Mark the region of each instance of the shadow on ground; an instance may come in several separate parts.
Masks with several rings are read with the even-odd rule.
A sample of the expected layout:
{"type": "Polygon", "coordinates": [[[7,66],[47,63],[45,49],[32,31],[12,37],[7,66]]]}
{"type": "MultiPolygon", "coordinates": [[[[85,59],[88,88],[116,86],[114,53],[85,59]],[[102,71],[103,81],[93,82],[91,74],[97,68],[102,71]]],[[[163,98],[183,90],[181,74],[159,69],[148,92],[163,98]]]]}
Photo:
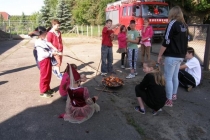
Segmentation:
{"type": "MultiPolygon", "coordinates": [[[[146,114],[142,115],[134,110],[133,107],[137,105],[134,89],[136,84],[138,84],[142,79],[144,75],[140,68],[137,69],[139,75],[133,79],[125,79],[125,77],[129,72],[130,70],[120,69],[120,63],[119,61],[113,65],[117,76],[125,80],[125,86],[116,89],[114,88],[107,89],[117,93],[101,92],[94,89],[96,88],[103,89],[101,84],[102,76],[95,76],[82,86],[88,87],[91,96],[100,95],[98,102],[101,108],[100,113],[95,113],[91,119],[81,124],[74,124],[66,122],[62,119],[57,118],[61,114],[65,112],[65,100],[59,97],[56,101],[40,99],[42,101],[46,101],[45,105],[29,107],[4,121],[0,124],[0,138],[3,140],[19,139],[24,140],[50,139],[55,140],[61,139],[65,140],[69,139],[84,140],[108,140],[137,140],[141,139],[146,140],[199,140],[209,139],[210,135],[209,128],[210,128],[209,109],[210,109],[209,80],[204,79],[202,85],[194,89],[189,93],[180,88],[178,91],[178,100],[174,102],[174,108],[164,107],[162,112],[156,116],[152,116],[151,110],[146,107],[146,114]]],[[[2,75],[18,71],[24,69],[26,73],[30,73],[29,68],[36,66],[36,65],[29,66],[9,71],[2,75]]],[[[87,67],[87,64],[82,64],[78,66],[81,68],[87,67]]],[[[151,57],[156,61],[156,55],[151,57]]],[[[54,90],[58,90],[58,86],[55,86],[54,90]]],[[[8,81],[3,81],[0,83],[4,84],[8,81]]],[[[8,106],[8,111],[11,109],[8,106]]],[[[92,64],[92,62],[88,63],[88,64],[92,64]]]]}

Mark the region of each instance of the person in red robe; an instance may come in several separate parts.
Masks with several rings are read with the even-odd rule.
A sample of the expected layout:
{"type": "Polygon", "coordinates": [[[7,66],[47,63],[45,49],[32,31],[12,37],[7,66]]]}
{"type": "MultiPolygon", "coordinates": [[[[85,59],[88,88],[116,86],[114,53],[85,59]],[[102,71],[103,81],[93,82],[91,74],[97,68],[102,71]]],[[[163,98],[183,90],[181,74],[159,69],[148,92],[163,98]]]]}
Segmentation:
{"type": "MultiPolygon", "coordinates": [[[[77,66],[75,64],[71,64],[67,64],[67,66],[65,70],[59,87],[59,92],[61,96],[65,99],[67,99],[68,91],[68,89],[70,85],[69,69],[69,67],[70,65],[76,70],[77,70],[77,66]]],[[[81,78],[81,82],[85,82],[86,80],[87,79],[85,74],[81,74],[80,76],[81,78]]]]}
{"type": "Polygon", "coordinates": [[[68,93],[66,105],[65,114],[64,114],[59,117],[64,118],[65,121],[68,121],[72,123],[81,123],[91,118],[94,113],[100,111],[100,107],[99,106],[96,102],[98,100],[98,96],[94,96],[93,98],[90,98],[89,92],[87,88],[88,87],[82,87],[80,86],[81,82],[81,78],[79,73],[70,65],[69,66],[70,85],[70,86],[67,91],[68,93]]]}

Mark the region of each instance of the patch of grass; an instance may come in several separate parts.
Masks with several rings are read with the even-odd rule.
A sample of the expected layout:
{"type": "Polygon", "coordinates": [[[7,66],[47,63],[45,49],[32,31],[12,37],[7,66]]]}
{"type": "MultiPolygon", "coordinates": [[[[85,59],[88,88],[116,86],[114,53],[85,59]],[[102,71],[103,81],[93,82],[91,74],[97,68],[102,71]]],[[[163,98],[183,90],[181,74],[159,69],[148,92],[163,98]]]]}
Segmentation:
{"type": "Polygon", "coordinates": [[[133,117],[126,113],[125,115],[126,117],[127,123],[135,128],[135,129],[141,136],[145,137],[146,135],[144,131],[141,127],[137,125],[133,117]]]}
{"type": "Polygon", "coordinates": [[[65,33],[61,35],[63,36],[61,37],[77,37],[78,35],[74,33],[70,33],[70,34],[65,33]]]}

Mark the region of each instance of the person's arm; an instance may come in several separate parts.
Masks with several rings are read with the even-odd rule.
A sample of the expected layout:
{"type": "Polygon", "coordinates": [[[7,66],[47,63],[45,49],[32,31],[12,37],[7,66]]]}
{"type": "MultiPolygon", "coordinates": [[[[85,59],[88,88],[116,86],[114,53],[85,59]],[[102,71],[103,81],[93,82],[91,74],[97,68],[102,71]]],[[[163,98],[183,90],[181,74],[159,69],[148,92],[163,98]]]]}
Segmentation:
{"type": "Polygon", "coordinates": [[[182,70],[188,67],[186,64],[182,64],[184,65],[181,65],[179,69],[182,70]]]}
{"type": "Polygon", "coordinates": [[[55,51],[58,51],[57,48],[52,45],[52,43],[47,41],[46,44],[50,47],[55,51]]]}
{"type": "Polygon", "coordinates": [[[162,46],[161,46],[158,57],[157,62],[161,64],[162,58],[162,56],[166,49],[166,47],[162,46]]]}
{"type": "Polygon", "coordinates": [[[143,90],[147,89],[148,86],[151,78],[151,75],[150,74],[146,74],[142,81],[139,85],[140,89],[143,90]]]}
{"type": "Polygon", "coordinates": [[[148,28],[150,29],[147,37],[140,39],[143,41],[148,40],[146,39],[152,38],[153,34],[153,28],[152,27],[148,28]]]}
{"type": "Polygon", "coordinates": [[[59,30],[60,35],[59,38],[60,44],[58,50],[58,51],[62,52],[63,50],[62,35],[60,31],[59,30]]]}
{"type": "Polygon", "coordinates": [[[127,39],[127,42],[138,44],[139,42],[139,34],[137,33],[134,34],[135,40],[127,39]]]}
{"type": "Polygon", "coordinates": [[[86,103],[91,104],[96,102],[97,99],[98,101],[98,96],[94,96],[93,98],[90,98],[88,89],[85,87],[84,88],[84,98],[86,101],[86,103]]]}
{"type": "Polygon", "coordinates": [[[117,27],[118,26],[120,26],[119,22],[118,24],[113,25],[109,28],[106,29],[111,30],[117,27]]]}
{"type": "Polygon", "coordinates": [[[149,38],[152,38],[154,33],[153,28],[150,26],[149,38]]]}
{"type": "Polygon", "coordinates": [[[172,21],[171,21],[167,27],[163,43],[162,42],[162,47],[160,49],[157,61],[159,63],[161,63],[163,53],[164,53],[167,47],[169,47],[170,43],[170,40],[173,36],[174,30],[175,32],[174,28],[175,20],[174,20],[172,21]]]}
{"type": "Polygon", "coordinates": [[[41,58],[44,59],[50,57],[52,57],[53,53],[51,53],[51,52],[44,49],[44,47],[40,46],[35,46],[37,51],[37,55],[41,58]]]}

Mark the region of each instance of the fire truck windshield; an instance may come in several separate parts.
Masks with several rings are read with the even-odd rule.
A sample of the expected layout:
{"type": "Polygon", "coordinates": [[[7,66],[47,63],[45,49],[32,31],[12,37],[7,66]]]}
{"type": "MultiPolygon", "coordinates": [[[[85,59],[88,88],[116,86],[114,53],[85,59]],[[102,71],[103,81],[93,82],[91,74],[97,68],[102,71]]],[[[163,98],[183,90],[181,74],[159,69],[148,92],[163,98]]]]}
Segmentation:
{"type": "Polygon", "coordinates": [[[166,5],[154,5],[156,4],[152,5],[147,5],[145,4],[141,6],[142,12],[142,17],[168,17],[169,7],[166,5]]]}

